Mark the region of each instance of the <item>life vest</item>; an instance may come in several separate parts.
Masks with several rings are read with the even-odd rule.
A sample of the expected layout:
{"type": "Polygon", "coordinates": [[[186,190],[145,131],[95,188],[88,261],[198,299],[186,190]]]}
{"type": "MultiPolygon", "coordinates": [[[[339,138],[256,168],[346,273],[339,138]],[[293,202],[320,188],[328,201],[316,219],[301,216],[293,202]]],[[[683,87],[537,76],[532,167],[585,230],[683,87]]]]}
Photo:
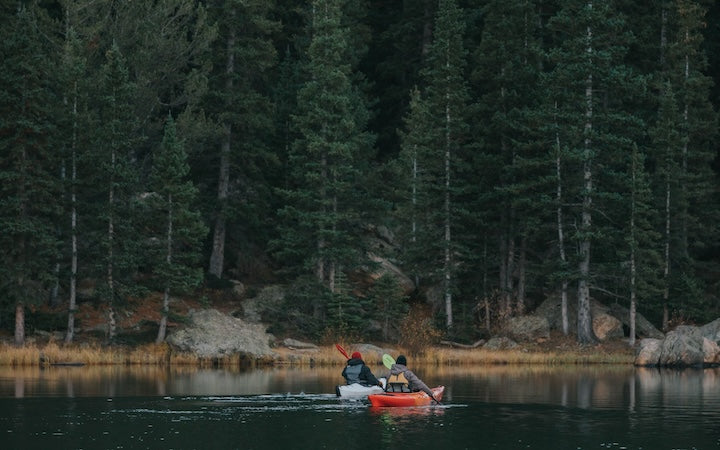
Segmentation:
{"type": "Polygon", "coordinates": [[[360,376],[361,371],[363,366],[362,364],[356,364],[354,365],[347,365],[345,372],[346,381],[348,385],[355,383],[361,383],[360,376]]]}
{"type": "Polygon", "coordinates": [[[387,382],[387,387],[386,391],[395,392],[410,392],[409,383],[403,372],[402,372],[397,375],[390,375],[387,382]]]}

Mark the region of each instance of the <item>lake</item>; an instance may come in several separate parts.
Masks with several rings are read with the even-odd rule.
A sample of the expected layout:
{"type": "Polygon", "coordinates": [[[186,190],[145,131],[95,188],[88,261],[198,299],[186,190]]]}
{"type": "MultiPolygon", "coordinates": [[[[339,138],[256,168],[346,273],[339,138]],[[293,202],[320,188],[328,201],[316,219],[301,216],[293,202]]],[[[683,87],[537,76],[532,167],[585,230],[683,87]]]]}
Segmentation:
{"type": "MultiPolygon", "coordinates": [[[[100,367],[0,368],[0,448],[15,449],[157,449],[373,449],[377,448],[448,449],[720,449],[720,369],[659,370],[624,366],[536,366],[414,367],[409,365],[429,386],[444,384],[446,389],[442,405],[410,408],[371,408],[366,400],[341,400],[333,393],[343,367],[253,369],[249,370],[137,367],[100,367]]],[[[385,373],[383,366],[371,366],[378,376],[385,373]]]]}

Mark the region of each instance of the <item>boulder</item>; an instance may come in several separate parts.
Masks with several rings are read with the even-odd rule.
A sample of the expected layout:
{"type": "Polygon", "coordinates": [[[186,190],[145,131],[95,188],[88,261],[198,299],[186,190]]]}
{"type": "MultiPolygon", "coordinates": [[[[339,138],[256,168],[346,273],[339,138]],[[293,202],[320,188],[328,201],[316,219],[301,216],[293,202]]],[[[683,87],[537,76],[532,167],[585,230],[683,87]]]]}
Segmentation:
{"type": "Polygon", "coordinates": [[[713,340],[703,337],[703,344],[704,364],[711,365],[715,365],[720,364],[720,346],[713,340]]]}
{"type": "Polygon", "coordinates": [[[593,330],[595,334],[601,341],[605,341],[605,340],[624,337],[623,327],[621,321],[607,313],[599,313],[593,317],[592,324],[593,330]]]}
{"type": "Polygon", "coordinates": [[[719,344],[720,344],[720,318],[700,327],[700,331],[703,336],[719,344]]]}
{"type": "Polygon", "coordinates": [[[655,366],[659,364],[661,352],[662,352],[662,340],[653,338],[646,338],[639,341],[638,344],[636,355],[634,363],[637,366],[655,366]]]}
{"type": "Polygon", "coordinates": [[[265,331],[265,327],[261,324],[249,323],[241,319],[230,316],[214,309],[191,311],[189,315],[190,323],[187,327],[173,332],[167,338],[168,344],[182,351],[190,352],[202,357],[211,358],[228,356],[234,354],[244,354],[254,357],[267,357],[273,354],[269,343],[272,337],[265,331]]]}
{"type": "Polygon", "coordinates": [[[506,326],[506,331],[508,335],[517,340],[534,341],[540,339],[548,339],[550,335],[550,327],[548,321],[545,317],[534,315],[526,315],[510,318],[506,326]]]}
{"type": "Polygon", "coordinates": [[[703,364],[705,357],[703,350],[703,337],[699,328],[690,326],[680,326],[668,333],[662,343],[662,349],[659,361],[659,364],[665,366],[694,366],[703,364]]]}
{"type": "MultiPolygon", "coordinates": [[[[636,335],[641,338],[646,338],[664,339],[665,336],[663,332],[658,329],[640,313],[636,313],[636,335]]],[[[629,309],[615,303],[610,306],[610,312],[613,316],[621,321],[623,325],[629,328],[630,324],[629,316],[630,317],[629,309]]]]}
{"type": "Polygon", "coordinates": [[[639,342],[634,365],[641,366],[650,366],[654,365],[667,366],[703,366],[720,364],[720,346],[715,339],[704,334],[712,335],[715,331],[718,320],[702,327],[688,326],[680,326],[668,333],[664,339],[643,339],[639,342]]]}

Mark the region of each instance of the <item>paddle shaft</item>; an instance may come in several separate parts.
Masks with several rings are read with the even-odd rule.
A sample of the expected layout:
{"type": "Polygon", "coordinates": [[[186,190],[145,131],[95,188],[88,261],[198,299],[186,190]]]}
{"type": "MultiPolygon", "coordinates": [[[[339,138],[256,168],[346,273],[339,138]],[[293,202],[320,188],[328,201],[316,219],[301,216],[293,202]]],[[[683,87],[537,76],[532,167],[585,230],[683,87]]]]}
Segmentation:
{"type": "Polygon", "coordinates": [[[345,350],[340,344],[336,344],[336,347],[340,352],[346,359],[351,359],[350,357],[345,350]]]}

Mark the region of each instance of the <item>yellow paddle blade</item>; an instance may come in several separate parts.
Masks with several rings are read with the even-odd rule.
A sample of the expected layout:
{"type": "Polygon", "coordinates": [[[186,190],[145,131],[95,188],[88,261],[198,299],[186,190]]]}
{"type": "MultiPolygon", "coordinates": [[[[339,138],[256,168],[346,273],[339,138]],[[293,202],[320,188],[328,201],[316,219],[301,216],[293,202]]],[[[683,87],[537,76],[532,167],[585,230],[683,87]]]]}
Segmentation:
{"type": "Polygon", "coordinates": [[[384,354],[382,358],[382,359],[384,366],[390,369],[393,364],[395,364],[395,360],[388,354],[384,354]]]}

